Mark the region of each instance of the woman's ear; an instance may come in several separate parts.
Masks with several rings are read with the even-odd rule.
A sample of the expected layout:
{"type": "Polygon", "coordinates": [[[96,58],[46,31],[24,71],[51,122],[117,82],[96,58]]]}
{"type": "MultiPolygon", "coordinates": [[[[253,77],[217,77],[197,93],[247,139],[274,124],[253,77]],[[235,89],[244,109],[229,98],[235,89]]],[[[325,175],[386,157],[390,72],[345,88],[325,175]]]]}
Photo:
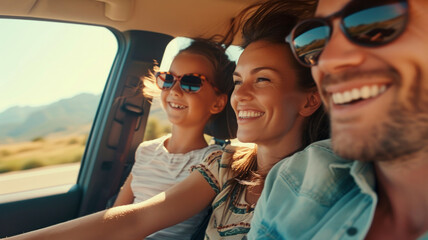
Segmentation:
{"type": "Polygon", "coordinates": [[[224,109],[226,105],[228,100],[228,96],[226,94],[222,94],[218,96],[217,95],[216,100],[211,107],[210,112],[212,113],[210,114],[215,114],[219,113],[224,109]]]}
{"type": "Polygon", "coordinates": [[[321,105],[322,104],[320,96],[317,90],[315,89],[308,93],[306,97],[306,101],[304,105],[300,111],[299,112],[300,115],[304,117],[308,117],[314,113],[321,105]]]}

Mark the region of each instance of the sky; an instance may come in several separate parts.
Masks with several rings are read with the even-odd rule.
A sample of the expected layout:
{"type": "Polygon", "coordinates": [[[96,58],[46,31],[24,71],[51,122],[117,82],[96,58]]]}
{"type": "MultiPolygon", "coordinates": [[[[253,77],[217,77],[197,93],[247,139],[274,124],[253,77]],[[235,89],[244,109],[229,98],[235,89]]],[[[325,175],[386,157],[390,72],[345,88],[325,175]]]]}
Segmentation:
{"type": "MultiPolygon", "coordinates": [[[[9,19],[0,19],[0,30],[2,34],[0,41],[0,113],[12,106],[37,106],[49,104],[58,100],[75,96],[80,93],[100,94],[104,88],[109,72],[117,51],[117,41],[112,32],[105,28],[101,27],[63,23],[9,19]]],[[[167,70],[175,54],[182,48],[189,44],[189,39],[178,38],[168,45],[161,63],[161,69],[167,70]]],[[[232,60],[236,60],[242,51],[237,46],[228,50],[232,60]]]]}
{"type": "Polygon", "coordinates": [[[48,104],[63,98],[71,97],[83,92],[98,94],[102,92],[117,50],[117,40],[111,32],[103,27],[99,27],[60,23],[6,19],[0,19],[0,29],[2,36],[0,40],[0,113],[10,106],[36,106],[48,104]]]}
{"type": "Polygon", "coordinates": [[[346,24],[349,26],[357,26],[362,24],[366,24],[376,22],[381,22],[383,21],[392,19],[404,13],[404,9],[400,5],[403,3],[395,3],[397,4],[392,4],[384,6],[376,7],[368,9],[352,15],[346,19],[346,24]],[[379,12],[383,12],[380,15],[379,12]]]}

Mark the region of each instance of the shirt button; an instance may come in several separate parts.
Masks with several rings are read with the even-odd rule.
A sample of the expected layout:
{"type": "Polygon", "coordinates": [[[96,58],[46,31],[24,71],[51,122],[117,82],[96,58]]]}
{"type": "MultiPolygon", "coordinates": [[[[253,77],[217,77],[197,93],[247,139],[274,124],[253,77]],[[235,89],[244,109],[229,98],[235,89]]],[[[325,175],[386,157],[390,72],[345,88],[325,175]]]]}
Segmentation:
{"type": "Polygon", "coordinates": [[[351,227],[347,229],[347,233],[349,236],[353,236],[357,234],[358,231],[357,228],[353,227],[351,227]]]}

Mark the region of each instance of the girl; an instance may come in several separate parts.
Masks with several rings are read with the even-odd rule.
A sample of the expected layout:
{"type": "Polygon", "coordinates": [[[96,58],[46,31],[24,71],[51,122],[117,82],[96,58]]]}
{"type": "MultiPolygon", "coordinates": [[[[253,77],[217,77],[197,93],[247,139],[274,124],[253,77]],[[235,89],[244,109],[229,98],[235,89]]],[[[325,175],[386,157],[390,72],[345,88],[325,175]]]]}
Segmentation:
{"type": "MultiPolygon", "coordinates": [[[[172,134],[153,140],[141,143],[136,151],[135,163],[131,172],[120,192],[114,206],[143,202],[183,180],[190,174],[190,167],[199,163],[212,152],[221,149],[218,145],[207,145],[203,135],[205,126],[209,119],[223,110],[227,104],[228,98],[227,94],[232,91],[232,72],[235,64],[229,61],[224,49],[214,42],[196,38],[189,46],[178,53],[172,62],[169,72],[157,72],[151,77],[144,79],[144,95],[150,98],[158,95],[157,88],[161,89],[160,97],[162,105],[172,125],[172,134]]],[[[197,229],[207,214],[207,209],[189,219],[174,226],[161,230],[151,235],[145,239],[190,239],[192,235],[197,229]]]]}
{"type": "Polygon", "coordinates": [[[63,239],[141,239],[153,232],[181,221],[195,214],[211,204],[213,211],[206,232],[206,239],[245,239],[250,228],[250,224],[257,201],[263,188],[263,182],[266,175],[275,163],[306,147],[309,143],[329,137],[328,122],[322,108],[320,98],[310,74],[310,70],[301,66],[297,63],[284,39],[298,19],[289,13],[296,9],[289,8],[286,1],[279,0],[266,2],[246,22],[243,28],[244,50],[238,62],[234,75],[235,88],[231,99],[232,105],[238,118],[238,139],[243,142],[253,142],[257,146],[253,149],[228,149],[214,152],[201,164],[195,167],[193,172],[182,182],[145,202],[112,209],[27,235],[35,238],[15,238],[19,239],[37,239],[37,237],[52,236],[63,239]]]}

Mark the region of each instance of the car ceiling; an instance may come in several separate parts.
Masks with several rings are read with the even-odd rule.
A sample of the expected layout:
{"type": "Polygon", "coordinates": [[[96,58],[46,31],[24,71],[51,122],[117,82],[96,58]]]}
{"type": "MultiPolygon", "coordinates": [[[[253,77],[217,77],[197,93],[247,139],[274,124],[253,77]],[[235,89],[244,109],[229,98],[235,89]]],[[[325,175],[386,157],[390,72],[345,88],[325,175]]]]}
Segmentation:
{"type": "Polygon", "coordinates": [[[50,19],[92,24],[108,26],[122,31],[133,30],[144,30],[168,34],[174,36],[198,37],[209,36],[224,32],[230,21],[239,11],[252,3],[257,0],[141,0],[0,0],[0,15],[7,16],[16,16],[28,18],[46,19],[50,19]]]}

